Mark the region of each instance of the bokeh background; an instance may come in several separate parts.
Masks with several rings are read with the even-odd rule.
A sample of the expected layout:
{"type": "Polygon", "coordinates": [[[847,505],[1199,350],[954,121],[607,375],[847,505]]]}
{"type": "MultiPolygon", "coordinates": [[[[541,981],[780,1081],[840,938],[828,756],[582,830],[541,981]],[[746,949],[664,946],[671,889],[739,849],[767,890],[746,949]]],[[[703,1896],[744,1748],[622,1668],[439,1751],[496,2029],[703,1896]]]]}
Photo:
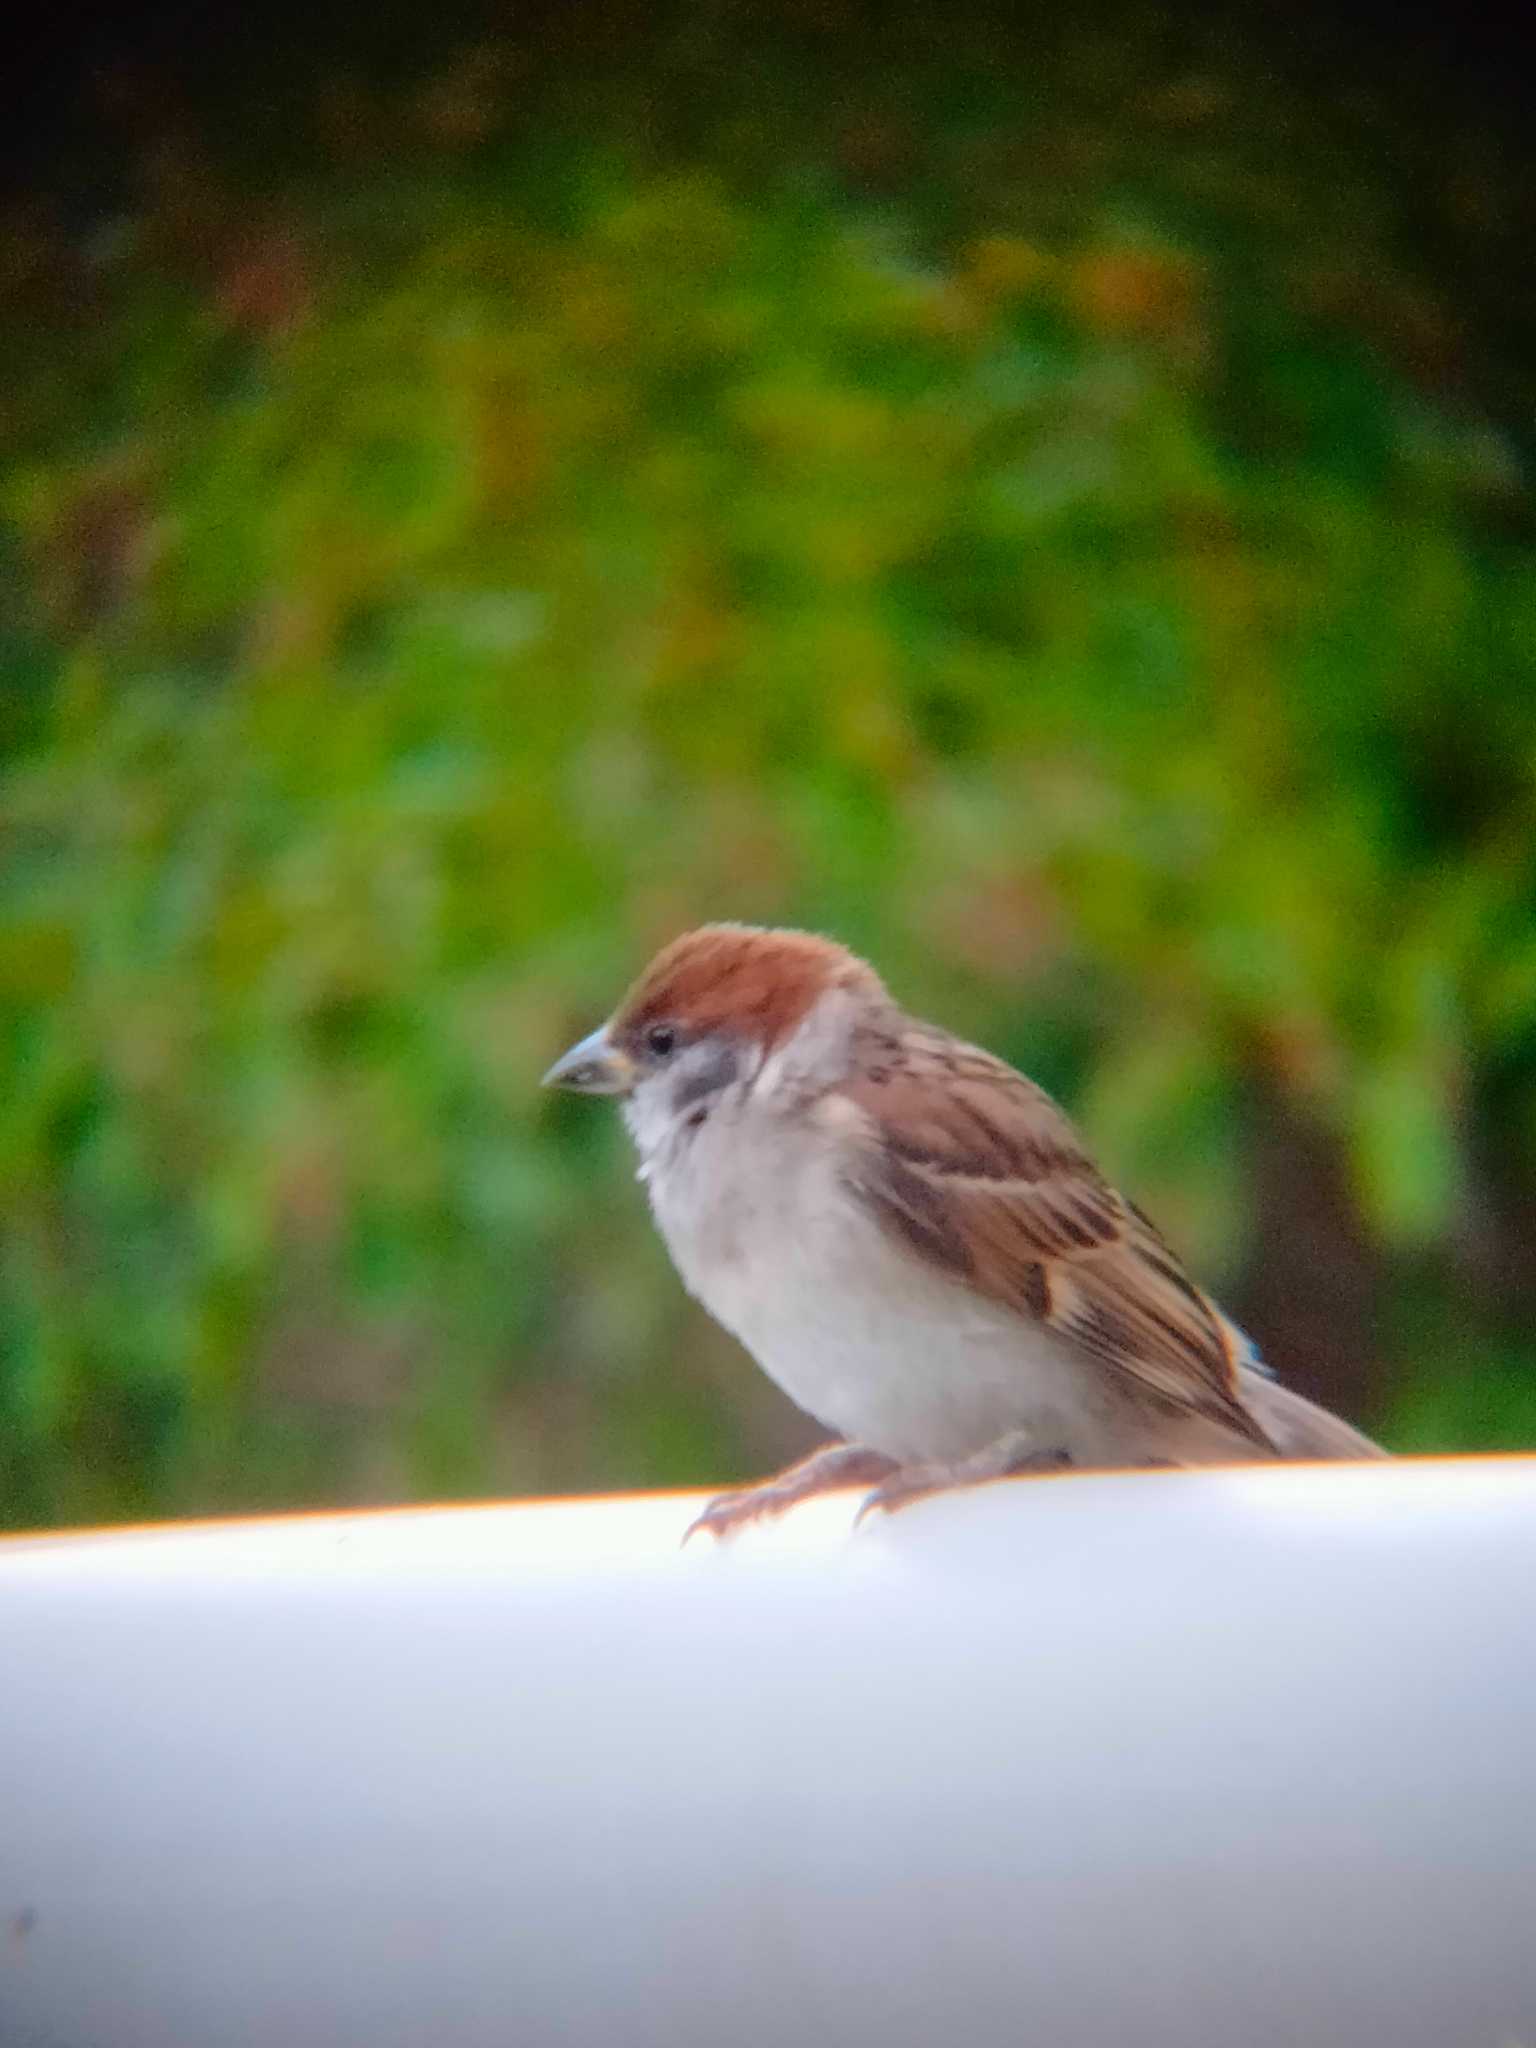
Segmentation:
{"type": "Polygon", "coordinates": [[[1267,13],[807,5],[559,8],[468,18],[255,13],[234,42],[182,17],[71,44],[16,155],[0,236],[0,1512],[6,1524],[731,1479],[798,1451],[815,1433],[680,1293],[605,1105],[545,1097],[536,1080],[666,936],[705,917],[809,924],[867,951],[903,999],[1019,1062],[1069,1102],[1105,1158],[1294,1381],[1408,1450],[1536,1444],[1536,584],[1530,475],[1533,211],[1516,106],[1447,66],[1434,40],[1267,13]]]}

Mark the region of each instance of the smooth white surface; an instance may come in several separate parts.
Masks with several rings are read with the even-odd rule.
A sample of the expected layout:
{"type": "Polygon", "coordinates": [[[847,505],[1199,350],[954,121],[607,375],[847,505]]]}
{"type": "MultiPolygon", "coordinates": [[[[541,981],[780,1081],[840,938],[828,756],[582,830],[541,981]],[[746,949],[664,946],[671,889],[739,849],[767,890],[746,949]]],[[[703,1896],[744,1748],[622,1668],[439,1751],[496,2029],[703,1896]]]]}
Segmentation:
{"type": "Polygon", "coordinates": [[[744,2048],[760,2043],[1157,2048],[1531,2048],[1536,2024],[1536,1461],[1493,1460],[1069,1477],[980,1488],[847,1533],[855,1495],[816,1504],[727,1548],[676,1545],[697,1501],[678,1497],[218,1525],[0,1542],[0,2040],[6,2048],[744,2048]]]}

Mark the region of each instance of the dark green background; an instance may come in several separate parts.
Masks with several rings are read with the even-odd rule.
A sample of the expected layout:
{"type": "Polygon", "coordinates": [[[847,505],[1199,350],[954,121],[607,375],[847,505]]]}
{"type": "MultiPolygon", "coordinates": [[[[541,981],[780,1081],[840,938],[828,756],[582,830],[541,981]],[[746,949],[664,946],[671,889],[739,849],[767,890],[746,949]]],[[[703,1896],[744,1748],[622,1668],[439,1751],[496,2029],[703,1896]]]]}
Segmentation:
{"type": "Polygon", "coordinates": [[[374,25],[98,68],[8,206],[0,278],[0,1518],[12,1524],[255,1506],[723,1479],[774,1463],[813,1434],[684,1298],[651,1231],[611,1112],[539,1094],[536,1077],[666,936],[710,916],[809,924],[869,952],[900,996],[1042,1078],[1290,1377],[1408,1449],[1521,1445],[1536,1437],[1531,1204],[1536,1181],[1535,725],[1527,189],[1492,120],[1387,56],[1346,74],[1343,45],[1290,51],[1218,17],[911,18],[826,8],[578,13],[392,39],[374,25]]]}

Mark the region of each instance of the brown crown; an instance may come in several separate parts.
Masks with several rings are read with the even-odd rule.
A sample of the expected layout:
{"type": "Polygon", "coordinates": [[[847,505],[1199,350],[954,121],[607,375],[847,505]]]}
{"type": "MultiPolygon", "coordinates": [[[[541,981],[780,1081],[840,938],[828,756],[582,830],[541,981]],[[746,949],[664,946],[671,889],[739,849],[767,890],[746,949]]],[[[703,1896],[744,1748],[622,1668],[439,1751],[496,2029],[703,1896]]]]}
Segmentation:
{"type": "Polygon", "coordinates": [[[884,987],[870,966],[836,943],[805,932],[722,924],[698,928],[677,938],[653,959],[615,1013],[613,1031],[620,1040],[636,1037],[658,1021],[675,1022],[690,1031],[704,1033],[725,1028],[743,1030],[770,1046],[795,1028],[818,997],[832,988],[858,989],[883,998],[884,987]]]}

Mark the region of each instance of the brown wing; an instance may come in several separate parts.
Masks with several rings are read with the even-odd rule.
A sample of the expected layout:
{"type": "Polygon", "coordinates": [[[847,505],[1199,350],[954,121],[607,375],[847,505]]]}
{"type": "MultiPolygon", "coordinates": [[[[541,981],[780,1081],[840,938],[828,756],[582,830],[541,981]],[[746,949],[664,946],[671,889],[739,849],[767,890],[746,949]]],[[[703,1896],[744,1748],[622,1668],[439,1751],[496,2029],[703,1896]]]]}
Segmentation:
{"type": "Polygon", "coordinates": [[[1103,1180],[1064,1114],[1042,1090],[994,1057],[929,1027],[907,1025],[899,1037],[877,1044],[846,1091],[869,1118],[867,1147],[852,1177],[883,1223],[932,1264],[1021,1315],[1036,1319],[1157,1403],[1211,1416],[1268,1449],[1270,1442],[1237,1397],[1236,1366],[1242,1339],[1212,1301],[1191,1282],[1150,1221],[1103,1180]]]}

